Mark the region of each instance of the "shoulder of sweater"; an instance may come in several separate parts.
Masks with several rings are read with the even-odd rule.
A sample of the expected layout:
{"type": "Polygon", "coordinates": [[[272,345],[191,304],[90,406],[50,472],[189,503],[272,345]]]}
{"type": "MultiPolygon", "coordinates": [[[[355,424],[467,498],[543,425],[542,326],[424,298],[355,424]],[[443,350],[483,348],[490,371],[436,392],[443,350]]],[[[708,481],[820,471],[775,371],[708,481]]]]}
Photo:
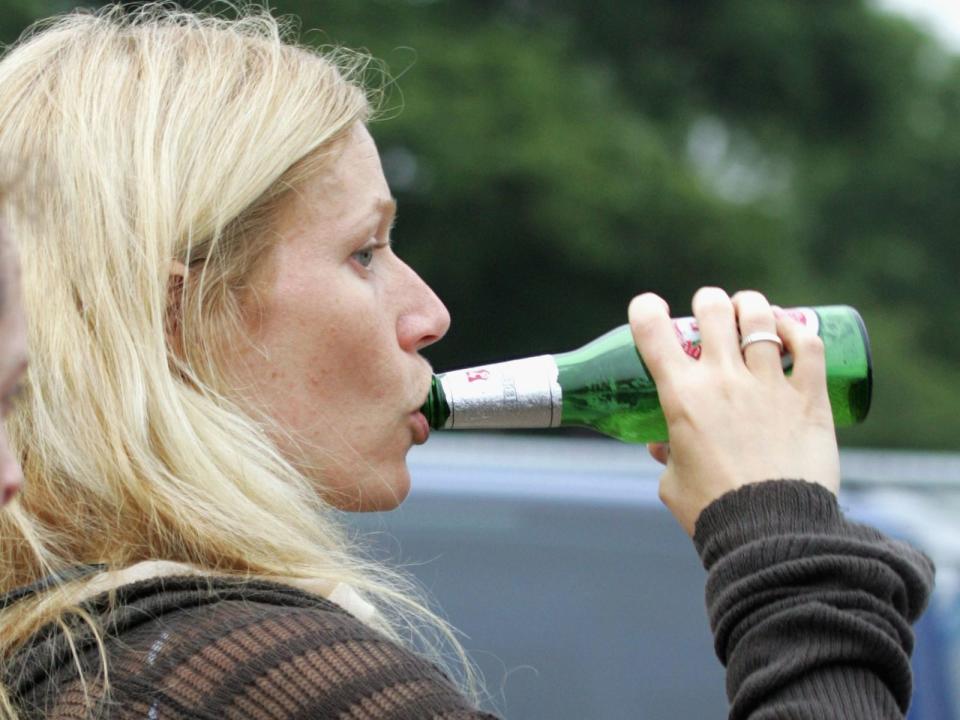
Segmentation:
{"type": "MultiPolygon", "coordinates": [[[[377,718],[407,717],[411,708],[428,710],[428,716],[480,717],[438,667],[373,630],[326,599],[276,583],[237,581],[223,578],[171,577],[148,580],[118,589],[104,616],[107,621],[106,649],[111,667],[111,701],[131,710],[130,717],[156,714],[178,717],[177,709],[189,708],[191,717],[222,717],[226,708],[243,708],[246,716],[286,718],[303,716],[377,718]],[[377,711],[368,713],[368,704],[374,701],[377,711]],[[284,708],[275,714],[268,706],[284,708]]],[[[44,673],[37,677],[33,687],[20,687],[21,694],[36,698],[62,697],[76,680],[72,673],[44,673]]],[[[68,671],[71,657],[64,655],[57,667],[68,671]]]]}
{"type": "MultiPolygon", "coordinates": [[[[359,633],[375,632],[352,617],[338,605],[324,598],[280,583],[215,576],[185,575],[149,578],[102,593],[84,602],[82,607],[94,617],[107,641],[124,645],[132,634],[152,632],[155,628],[164,627],[168,638],[176,627],[184,627],[200,613],[211,620],[206,636],[220,628],[225,632],[233,624],[228,620],[242,617],[248,623],[260,618],[303,612],[336,617],[359,633]]],[[[62,623],[50,623],[39,630],[17,653],[7,668],[5,683],[19,693],[28,692],[32,686],[44,681],[51,668],[65,668],[73,665],[73,657],[96,652],[98,641],[87,621],[71,615],[62,623]],[[64,624],[69,630],[69,636],[64,631],[64,624]]]]}

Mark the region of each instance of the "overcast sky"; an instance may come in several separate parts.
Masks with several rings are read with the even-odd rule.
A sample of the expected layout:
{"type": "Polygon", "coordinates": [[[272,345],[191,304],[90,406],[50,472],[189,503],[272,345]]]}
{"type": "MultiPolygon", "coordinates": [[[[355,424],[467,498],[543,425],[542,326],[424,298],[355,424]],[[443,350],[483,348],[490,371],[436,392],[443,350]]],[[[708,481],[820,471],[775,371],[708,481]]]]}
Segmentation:
{"type": "Polygon", "coordinates": [[[960,0],[875,0],[877,6],[894,12],[898,12],[911,17],[938,36],[955,52],[960,52],[960,0]]]}

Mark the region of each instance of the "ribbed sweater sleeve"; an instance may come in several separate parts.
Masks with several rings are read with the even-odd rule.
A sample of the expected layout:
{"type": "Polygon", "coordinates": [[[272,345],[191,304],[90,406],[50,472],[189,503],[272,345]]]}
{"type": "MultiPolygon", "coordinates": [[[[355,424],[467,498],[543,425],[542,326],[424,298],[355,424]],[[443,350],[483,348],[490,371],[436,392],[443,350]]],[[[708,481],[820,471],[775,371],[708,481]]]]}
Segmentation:
{"type": "Polygon", "coordinates": [[[751,484],[724,496],[709,506],[697,521],[694,542],[707,572],[706,601],[718,657],[726,667],[730,720],[889,720],[904,718],[911,696],[912,678],[909,660],[913,645],[912,624],[924,610],[933,585],[933,566],[928,558],[907,544],[891,539],[874,529],[845,519],[832,493],[815,484],[792,480],[751,484]]]}

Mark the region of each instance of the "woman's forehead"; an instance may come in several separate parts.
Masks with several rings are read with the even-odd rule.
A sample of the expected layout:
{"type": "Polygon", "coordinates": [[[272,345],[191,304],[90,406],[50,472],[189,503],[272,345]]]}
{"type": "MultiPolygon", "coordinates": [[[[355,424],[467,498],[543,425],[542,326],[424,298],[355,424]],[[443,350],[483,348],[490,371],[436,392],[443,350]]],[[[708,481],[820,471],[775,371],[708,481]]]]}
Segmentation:
{"type": "Polygon", "coordinates": [[[343,231],[360,224],[378,223],[383,216],[395,212],[396,203],[390,193],[375,144],[363,125],[358,123],[332,161],[325,170],[309,180],[291,196],[295,209],[293,211],[300,221],[321,222],[334,225],[343,231]]]}

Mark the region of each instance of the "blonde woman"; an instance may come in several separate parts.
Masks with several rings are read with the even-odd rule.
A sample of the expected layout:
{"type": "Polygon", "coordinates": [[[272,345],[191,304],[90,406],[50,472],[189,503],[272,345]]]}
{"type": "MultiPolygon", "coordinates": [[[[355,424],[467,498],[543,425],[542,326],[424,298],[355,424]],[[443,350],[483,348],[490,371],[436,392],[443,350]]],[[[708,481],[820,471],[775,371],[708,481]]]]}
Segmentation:
{"type": "MultiPolygon", "coordinates": [[[[37,29],[0,62],[0,154],[24,153],[31,212],[10,212],[22,245],[33,357],[25,395],[9,424],[28,482],[16,513],[0,520],[0,651],[6,717],[289,718],[477,718],[469,670],[450,677],[436,664],[443,647],[460,647],[399,576],[361,561],[345,540],[332,510],[388,510],[401,503],[410,488],[405,453],[429,435],[420,408],[431,374],[419,351],[444,335],[450,320],[442,303],[389,246],[394,207],[366,122],[372,110],[362,84],[363,59],[346,52],[319,54],[285,41],[275,19],[255,12],[233,22],[179,12],[166,5],[68,16],[37,29]]],[[[885,713],[901,711],[909,698],[908,627],[926,602],[931,570],[921,555],[844,521],[836,507],[837,454],[817,344],[754,292],[735,296],[707,288],[693,302],[704,334],[704,361],[693,366],[680,356],[661,300],[642,295],[629,308],[637,340],[661,384],[674,443],[652,449],[667,465],[662,488],[667,505],[696,540],[711,571],[712,612],[722,659],[730,664],[735,717],[801,706],[818,717],[824,702],[885,713]],[[795,374],[786,379],[770,346],[738,347],[737,324],[743,332],[778,332],[797,356],[795,374]],[[813,637],[813,652],[794,654],[799,639],[813,637]],[[796,587],[797,572],[809,574],[809,587],[796,587]],[[863,669],[864,653],[883,661],[863,669]],[[785,476],[810,482],[761,482],[785,476]]]]}

